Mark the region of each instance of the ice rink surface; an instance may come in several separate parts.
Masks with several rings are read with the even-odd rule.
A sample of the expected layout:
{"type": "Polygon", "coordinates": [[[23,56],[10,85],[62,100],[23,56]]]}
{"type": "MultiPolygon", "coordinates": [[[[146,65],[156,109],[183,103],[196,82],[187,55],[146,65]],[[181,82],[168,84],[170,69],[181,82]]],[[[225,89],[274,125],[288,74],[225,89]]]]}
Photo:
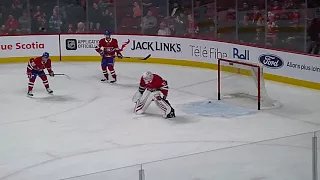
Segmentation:
{"type": "MultiPolygon", "coordinates": [[[[254,104],[251,109],[223,101],[216,102],[217,72],[212,70],[172,66],[143,64],[118,63],[115,68],[118,75],[118,83],[113,85],[100,82],[101,75],[100,64],[96,63],[53,63],[53,70],[57,73],[67,73],[72,79],[60,76],[48,79],[55,95],[47,95],[40,79],[36,81],[33,98],[26,97],[27,79],[25,72],[27,64],[0,65],[0,143],[0,180],[8,179],[17,180],[54,180],[162,159],[274,138],[319,130],[320,126],[320,113],[319,108],[320,92],[312,90],[266,81],[266,86],[270,97],[279,101],[283,106],[279,109],[256,111],[254,104]],[[138,88],[138,84],[141,74],[148,70],[159,74],[168,81],[170,90],[168,99],[176,110],[176,119],[162,119],[160,112],[153,103],[145,115],[134,115],[131,99],[138,88]]],[[[245,179],[249,180],[268,179],[305,179],[311,177],[311,135],[298,136],[255,146],[228,149],[212,153],[206,156],[194,157],[164,161],[154,164],[146,164],[145,170],[149,179],[210,179],[214,177],[220,179],[245,179]],[[198,170],[213,173],[208,176],[203,173],[193,177],[191,173],[198,170]]],[[[118,175],[139,176],[136,172],[132,175],[130,169],[119,171],[118,175]]],[[[113,179],[130,179],[115,175],[113,179]]],[[[107,179],[101,175],[100,179],[107,179]]]]}

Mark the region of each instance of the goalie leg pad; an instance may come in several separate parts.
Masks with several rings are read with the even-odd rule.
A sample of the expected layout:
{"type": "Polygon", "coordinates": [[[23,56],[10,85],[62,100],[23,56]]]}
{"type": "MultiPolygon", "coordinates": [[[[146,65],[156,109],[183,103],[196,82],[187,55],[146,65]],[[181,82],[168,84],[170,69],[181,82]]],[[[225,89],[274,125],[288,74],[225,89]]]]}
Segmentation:
{"type": "Polygon", "coordinates": [[[172,111],[172,107],[171,106],[168,102],[168,101],[163,99],[160,95],[160,92],[153,92],[155,93],[154,96],[154,100],[156,104],[164,113],[163,117],[166,118],[171,111],[172,111]]]}
{"type": "Polygon", "coordinates": [[[152,92],[147,90],[146,90],[141,97],[136,103],[139,103],[136,105],[135,112],[137,114],[141,114],[145,112],[145,111],[150,105],[153,99],[152,92]]]}

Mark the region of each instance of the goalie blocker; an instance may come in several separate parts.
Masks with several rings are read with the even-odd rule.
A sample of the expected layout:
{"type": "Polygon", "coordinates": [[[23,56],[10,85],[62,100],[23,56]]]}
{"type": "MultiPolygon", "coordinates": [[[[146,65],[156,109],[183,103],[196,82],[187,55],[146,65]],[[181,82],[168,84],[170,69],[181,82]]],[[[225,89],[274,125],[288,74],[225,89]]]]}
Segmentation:
{"type": "Polygon", "coordinates": [[[168,94],[168,88],[167,81],[163,80],[159,75],[151,73],[150,71],[146,71],[142,76],[140,80],[140,85],[138,90],[135,94],[132,99],[133,102],[136,103],[134,110],[135,114],[141,114],[145,112],[146,110],[150,105],[153,100],[159,108],[163,111],[163,117],[166,118],[171,118],[175,117],[175,113],[174,110],[167,99],[166,98],[168,94]]]}

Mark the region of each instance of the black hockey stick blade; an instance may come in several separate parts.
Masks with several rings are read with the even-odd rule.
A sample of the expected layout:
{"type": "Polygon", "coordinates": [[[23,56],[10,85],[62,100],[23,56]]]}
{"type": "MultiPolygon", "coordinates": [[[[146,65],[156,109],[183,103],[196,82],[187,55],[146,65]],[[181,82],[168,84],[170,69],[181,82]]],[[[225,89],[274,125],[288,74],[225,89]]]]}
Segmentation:
{"type": "Polygon", "coordinates": [[[151,54],[148,55],[144,58],[141,60],[146,60],[151,57],[151,54]]]}
{"type": "Polygon", "coordinates": [[[128,58],[142,60],[146,60],[151,57],[151,54],[148,54],[147,56],[143,58],[141,57],[122,57],[124,58],[128,58]]]}
{"type": "MultiPolygon", "coordinates": [[[[60,73],[54,74],[56,77],[56,75],[59,76],[64,76],[71,80],[71,78],[66,74],[60,73]]],[[[48,75],[50,74],[45,74],[48,75]]]]}

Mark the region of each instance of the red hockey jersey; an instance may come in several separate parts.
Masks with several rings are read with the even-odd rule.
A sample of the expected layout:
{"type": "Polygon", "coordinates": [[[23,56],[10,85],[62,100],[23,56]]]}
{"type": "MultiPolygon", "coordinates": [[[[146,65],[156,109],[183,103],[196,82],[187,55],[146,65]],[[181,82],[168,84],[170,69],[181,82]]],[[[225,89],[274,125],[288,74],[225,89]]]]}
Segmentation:
{"type": "Polygon", "coordinates": [[[96,46],[96,51],[104,57],[114,57],[115,55],[115,53],[120,54],[121,54],[121,52],[118,45],[118,41],[116,39],[112,38],[108,41],[106,38],[102,38],[102,40],[101,38],[97,47],[96,46]]]}
{"type": "Polygon", "coordinates": [[[144,92],[145,89],[152,91],[155,91],[160,90],[164,96],[167,96],[168,94],[168,88],[167,81],[162,79],[159,75],[155,74],[153,74],[153,78],[151,82],[149,83],[145,83],[145,80],[144,82],[143,77],[141,77],[139,90],[140,92],[144,92]]]}
{"type": "Polygon", "coordinates": [[[51,61],[52,60],[48,59],[45,64],[42,60],[42,57],[35,57],[37,58],[32,58],[30,59],[28,64],[27,67],[27,73],[31,73],[32,70],[39,71],[44,71],[42,70],[47,69],[50,74],[52,72],[51,65],[51,61]]]}

